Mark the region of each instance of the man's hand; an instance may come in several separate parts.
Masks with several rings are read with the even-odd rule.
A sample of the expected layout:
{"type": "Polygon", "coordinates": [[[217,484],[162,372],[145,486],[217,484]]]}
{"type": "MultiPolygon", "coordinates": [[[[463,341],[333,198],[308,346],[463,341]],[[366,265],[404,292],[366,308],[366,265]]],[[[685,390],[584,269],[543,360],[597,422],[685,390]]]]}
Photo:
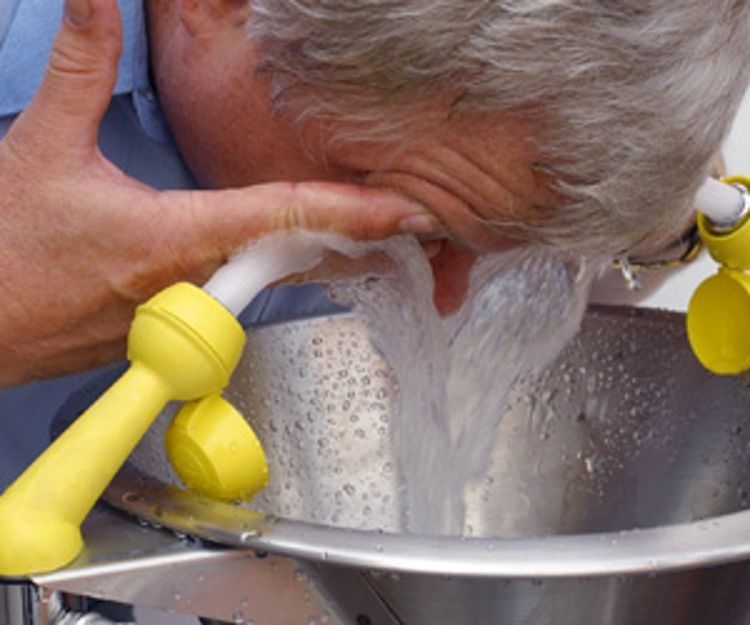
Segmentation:
{"type": "Polygon", "coordinates": [[[90,0],[90,11],[76,11],[77,2],[66,2],[66,16],[57,36],[44,80],[36,96],[0,144],[0,387],[102,364],[123,355],[124,339],[135,306],[163,287],[181,279],[203,282],[237,246],[271,231],[296,227],[336,231],[355,238],[380,238],[405,231],[425,231],[432,224],[416,205],[386,192],[322,183],[277,183],[224,191],[158,192],[130,178],[105,159],[97,147],[98,127],[110,101],[121,44],[120,20],[115,0],[90,0]]]}

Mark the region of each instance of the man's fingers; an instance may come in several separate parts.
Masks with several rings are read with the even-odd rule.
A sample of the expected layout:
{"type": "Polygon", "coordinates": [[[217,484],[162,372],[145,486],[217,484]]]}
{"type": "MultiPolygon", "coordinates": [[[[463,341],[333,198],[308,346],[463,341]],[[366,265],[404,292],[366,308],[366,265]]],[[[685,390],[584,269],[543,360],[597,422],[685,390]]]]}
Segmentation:
{"type": "Polygon", "coordinates": [[[23,138],[25,142],[40,143],[50,146],[59,154],[59,149],[93,149],[96,145],[99,125],[109,103],[116,79],[122,37],[119,11],[116,0],[66,0],[63,20],[54,43],[43,82],[33,100],[11,129],[9,135],[23,138]]]}
{"type": "Polygon", "coordinates": [[[174,192],[162,194],[180,225],[175,231],[183,233],[183,240],[175,242],[182,249],[197,245],[208,247],[216,254],[225,255],[247,242],[270,232],[297,228],[338,233],[359,240],[379,239],[401,233],[429,234],[439,230],[439,223],[421,205],[388,191],[333,183],[270,183],[247,188],[216,191],[174,192]]]}

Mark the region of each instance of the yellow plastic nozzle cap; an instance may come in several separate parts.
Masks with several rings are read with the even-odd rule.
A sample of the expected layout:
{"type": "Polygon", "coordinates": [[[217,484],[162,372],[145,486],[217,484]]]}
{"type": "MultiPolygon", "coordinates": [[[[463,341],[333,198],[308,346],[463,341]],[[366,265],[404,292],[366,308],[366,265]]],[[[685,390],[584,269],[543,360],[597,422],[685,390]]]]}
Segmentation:
{"type": "Polygon", "coordinates": [[[750,278],[739,271],[721,268],[719,272],[702,283],[694,293],[688,306],[687,319],[688,339],[695,355],[706,368],[717,374],[736,374],[750,369],[750,278]]]}
{"type": "MultiPolygon", "coordinates": [[[[714,232],[713,227],[706,216],[699,213],[697,217],[698,229],[702,240],[713,259],[719,264],[736,269],[750,269],[750,219],[744,219],[728,232],[714,232]]],[[[742,176],[733,176],[723,179],[723,182],[743,186],[750,190],[750,177],[742,176]]]]}
{"type": "Polygon", "coordinates": [[[215,394],[198,401],[186,403],[175,417],[165,436],[165,445],[170,462],[182,481],[194,492],[215,499],[230,501],[247,500],[266,485],[268,480],[268,467],[262,447],[254,432],[236,409],[219,395],[215,394]]]}

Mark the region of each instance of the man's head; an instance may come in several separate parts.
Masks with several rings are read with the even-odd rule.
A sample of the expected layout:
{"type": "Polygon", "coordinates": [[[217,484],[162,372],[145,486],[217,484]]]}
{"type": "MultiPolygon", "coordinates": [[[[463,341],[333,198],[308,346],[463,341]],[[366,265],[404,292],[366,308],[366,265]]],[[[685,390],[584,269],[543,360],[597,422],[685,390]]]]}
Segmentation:
{"type": "Polygon", "coordinates": [[[451,234],[471,248],[495,248],[508,238],[530,237],[576,249],[614,254],[633,249],[647,240],[674,235],[726,132],[747,84],[750,53],[750,3],[736,0],[691,0],[683,2],[580,0],[409,0],[353,3],[349,0],[152,0],[150,9],[153,67],[165,110],[188,163],[202,182],[211,186],[232,186],[271,180],[335,179],[389,186],[416,198],[440,217],[451,234]]]}

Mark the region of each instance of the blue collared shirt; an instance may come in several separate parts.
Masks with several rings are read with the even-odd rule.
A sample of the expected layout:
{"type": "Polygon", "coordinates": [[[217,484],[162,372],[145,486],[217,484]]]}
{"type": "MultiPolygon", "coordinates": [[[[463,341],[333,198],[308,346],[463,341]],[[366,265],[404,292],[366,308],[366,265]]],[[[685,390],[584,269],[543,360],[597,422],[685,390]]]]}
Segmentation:
{"type": "MultiPolygon", "coordinates": [[[[123,26],[123,49],[118,69],[118,79],[113,93],[114,97],[101,128],[100,146],[105,154],[127,173],[157,188],[166,189],[191,188],[195,185],[175,146],[149,79],[148,52],[142,3],[138,0],[119,0],[123,26]]],[[[0,52],[0,135],[4,133],[16,115],[25,108],[33,97],[42,79],[53,40],[59,26],[62,15],[62,0],[24,0],[19,6],[0,52]]]]}
{"type": "MultiPolygon", "coordinates": [[[[101,126],[99,141],[102,152],[126,173],[158,189],[176,189],[193,188],[195,184],[176,147],[149,79],[148,48],[142,2],[138,0],[119,0],[123,24],[123,50],[113,99],[101,126]]],[[[54,36],[61,20],[63,0],[23,0],[19,5],[0,50],[0,137],[4,135],[14,118],[32,99],[43,76],[54,36]]],[[[51,421],[58,409],[72,391],[101,372],[96,371],[0,391],[0,491],[47,445],[51,421]]],[[[264,291],[241,317],[244,324],[275,321],[337,311],[318,286],[284,287],[264,291]]]]}

